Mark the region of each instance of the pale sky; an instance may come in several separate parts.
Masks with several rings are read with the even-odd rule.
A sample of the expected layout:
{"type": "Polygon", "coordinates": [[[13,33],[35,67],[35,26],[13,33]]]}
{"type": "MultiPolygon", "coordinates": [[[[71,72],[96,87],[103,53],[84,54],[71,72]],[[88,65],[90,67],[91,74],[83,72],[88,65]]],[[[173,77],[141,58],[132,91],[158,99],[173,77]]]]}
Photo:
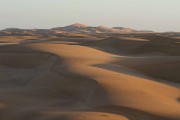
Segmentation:
{"type": "Polygon", "coordinates": [[[116,26],[133,28],[139,30],[143,30],[166,31],[180,31],[180,0],[0,0],[0,29],[15,27],[20,28],[47,28],[58,27],[67,25],[75,23],[79,23],[86,24],[92,26],[98,26],[100,25],[110,27],[114,27],[116,26]]]}

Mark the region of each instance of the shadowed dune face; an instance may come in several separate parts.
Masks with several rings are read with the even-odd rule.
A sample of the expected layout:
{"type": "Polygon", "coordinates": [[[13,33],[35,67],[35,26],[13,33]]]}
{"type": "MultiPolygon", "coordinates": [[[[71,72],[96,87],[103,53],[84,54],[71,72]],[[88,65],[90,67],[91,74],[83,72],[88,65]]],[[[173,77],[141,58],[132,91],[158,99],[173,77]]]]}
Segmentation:
{"type": "Polygon", "coordinates": [[[180,59],[179,55],[180,47],[176,42],[180,40],[177,39],[159,36],[147,36],[142,39],[136,38],[120,37],[104,39],[104,40],[86,42],[82,43],[82,45],[89,46],[100,50],[119,55],[124,55],[129,57],[119,58],[121,59],[116,61],[118,62],[114,62],[116,65],[119,64],[121,65],[142,73],[146,75],[160,79],[167,80],[167,81],[179,83],[180,81],[180,76],[177,71],[180,71],[180,59]]]}
{"type": "Polygon", "coordinates": [[[147,54],[145,55],[152,54],[159,54],[172,55],[176,55],[174,56],[180,55],[179,50],[180,52],[180,45],[175,42],[179,41],[179,40],[171,38],[164,37],[158,36],[152,37],[154,36],[150,37],[141,38],[137,38],[121,37],[120,38],[116,37],[109,38],[97,41],[95,41],[85,42],[80,45],[83,45],[88,46],[102,50],[107,52],[116,54],[121,55],[136,55],[147,54]]]}
{"type": "Polygon", "coordinates": [[[48,60],[51,59],[58,59],[57,56],[54,56],[51,54],[36,52],[38,53],[33,52],[35,53],[13,53],[15,54],[9,53],[0,53],[0,64],[8,67],[19,68],[32,68],[42,66],[43,64],[47,64],[48,60]]]}
{"type": "Polygon", "coordinates": [[[145,74],[145,75],[160,79],[170,81],[168,82],[173,82],[180,83],[180,73],[179,75],[180,67],[180,57],[166,56],[162,56],[158,57],[147,57],[127,58],[123,59],[119,62],[117,63],[130,68],[145,74]]]}
{"type": "Polygon", "coordinates": [[[178,79],[179,63],[180,58],[174,52],[172,55],[168,53],[164,56],[159,56],[155,55],[149,56],[149,49],[147,55],[139,56],[135,56],[134,49],[137,49],[143,45],[151,41],[144,39],[125,38],[125,40],[120,40],[120,44],[116,41],[108,39],[104,40],[82,43],[85,44],[91,44],[90,47],[70,44],[56,44],[56,43],[40,41],[39,43],[32,43],[4,46],[0,46],[0,119],[3,120],[60,120],[58,119],[65,120],[180,120],[180,105],[179,100],[180,96],[180,92],[178,79]],[[159,82],[157,78],[169,81],[173,83],[176,82],[178,86],[174,86],[168,83],[159,82]],[[174,69],[169,74],[167,69],[174,69]],[[126,56],[120,56],[120,53],[126,54],[126,56]],[[142,76],[136,74],[137,70],[142,76]],[[107,41],[100,45],[101,41],[107,41]],[[130,52],[134,56],[129,56],[130,52]],[[114,46],[111,46],[111,41],[114,46]]]}
{"type": "MultiPolygon", "coordinates": [[[[63,94],[68,97],[69,96],[73,98],[78,100],[78,99],[85,104],[88,104],[88,102],[91,102],[91,94],[94,94],[96,91],[98,95],[97,99],[101,99],[106,96],[102,89],[95,80],[88,78],[84,76],[78,75],[70,71],[69,67],[62,58],[52,53],[43,52],[20,46],[16,46],[14,50],[11,50],[15,52],[5,53],[7,52],[0,53],[1,76],[0,77],[3,78],[0,82],[2,87],[11,87],[22,86],[41,87],[45,87],[57,90],[57,91],[66,93],[67,94],[63,94]],[[26,53],[22,52],[25,51],[30,51],[26,53]],[[20,53],[19,49],[23,50],[20,53]]],[[[9,49],[10,48],[6,49],[2,49],[5,51],[9,49]]],[[[104,102],[106,102],[106,98],[104,98],[104,102]]]]}
{"type": "Polygon", "coordinates": [[[119,54],[124,54],[133,52],[134,49],[137,49],[135,48],[147,42],[146,40],[140,39],[139,40],[137,39],[133,40],[135,39],[119,38],[108,38],[106,39],[105,39],[97,41],[91,41],[82,43],[82,45],[88,46],[99,49],[100,50],[102,50],[110,53],[119,54]]]}
{"type": "Polygon", "coordinates": [[[176,99],[180,102],[180,98],[176,99]]]}
{"type": "MultiPolygon", "coordinates": [[[[17,46],[11,46],[11,50],[9,52],[9,47],[2,47],[0,55],[1,59],[0,60],[0,93],[1,95],[0,100],[5,101],[4,105],[9,107],[6,108],[1,112],[2,116],[1,115],[2,120],[34,119],[39,116],[41,116],[39,113],[41,111],[45,108],[51,109],[52,108],[56,109],[60,107],[64,110],[84,109],[91,105],[105,105],[109,103],[107,96],[103,88],[99,84],[98,82],[88,77],[71,72],[69,66],[63,58],[52,53],[44,52],[29,48],[15,45],[17,46]],[[25,111],[21,110],[26,107],[25,111]],[[93,98],[94,94],[97,97],[93,98]],[[6,114],[3,112],[6,111],[6,114]]],[[[60,111],[60,115],[46,115],[42,115],[42,120],[43,119],[62,119],[67,120],[76,119],[92,119],[97,118],[101,119],[105,118],[97,113],[93,114],[95,117],[89,118],[89,114],[85,115],[80,113],[73,115],[67,112],[63,114],[60,111]]],[[[120,119],[121,117],[114,115],[116,119],[116,117],[120,119]]]]}

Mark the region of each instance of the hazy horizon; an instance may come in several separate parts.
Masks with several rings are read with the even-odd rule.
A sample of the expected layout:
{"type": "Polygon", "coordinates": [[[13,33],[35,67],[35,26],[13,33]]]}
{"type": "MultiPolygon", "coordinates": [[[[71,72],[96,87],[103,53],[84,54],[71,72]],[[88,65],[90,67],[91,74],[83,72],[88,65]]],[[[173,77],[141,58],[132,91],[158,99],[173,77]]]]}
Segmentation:
{"type": "Polygon", "coordinates": [[[119,27],[124,27],[131,28],[139,30],[151,30],[160,32],[171,31],[175,31],[180,32],[180,25],[178,25],[180,20],[180,14],[177,12],[180,11],[180,6],[179,8],[180,1],[178,0],[144,0],[93,0],[89,1],[79,0],[30,0],[32,1],[24,0],[0,0],[0,13],[1,17],[0,22],[0,30],[7,28],[23,28],[27,29],[40,28],[46,29],[55,27],[59,27],[77,23],[85,24],[91,26],[96,26],[119,27]]]}

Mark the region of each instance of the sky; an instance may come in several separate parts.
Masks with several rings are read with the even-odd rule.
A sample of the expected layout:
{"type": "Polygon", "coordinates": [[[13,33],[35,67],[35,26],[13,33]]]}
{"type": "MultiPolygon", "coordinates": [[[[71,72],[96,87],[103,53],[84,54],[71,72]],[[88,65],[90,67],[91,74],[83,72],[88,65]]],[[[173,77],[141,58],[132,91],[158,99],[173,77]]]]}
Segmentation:
{"type": "Polygon", "coordinates": [[[140,30],[152,30],[161,32],[168,31],[180,31],[180,0],[0,0],[0,29],[11,28],[50,28],[64,26],[69,25],[75,23],[80,23],[92,26],[96,26],[119,27],[126,27],[135,29],[140,30]]]}

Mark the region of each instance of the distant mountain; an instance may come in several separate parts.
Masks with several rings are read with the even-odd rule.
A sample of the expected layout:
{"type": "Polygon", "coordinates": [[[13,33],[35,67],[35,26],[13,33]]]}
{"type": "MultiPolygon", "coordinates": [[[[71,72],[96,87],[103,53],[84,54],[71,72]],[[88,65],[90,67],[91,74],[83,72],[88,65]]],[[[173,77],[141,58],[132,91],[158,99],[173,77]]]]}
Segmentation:
{"type": "Polygon", "coordinates": [[[63,27],[52,28],[52,30],[59,32],[67,32],[82,33],[126,33],[137,32],[139,31],[128,28],[118,27],[110,28],[102,26],[94,27],[81,24],[77,23],[75,24],[63,27]]]}
{"type": "Polygon", "coordinates": [[[41,37],[41,35],[45,36],[49,36],[55,34],[55,32],[50,29],[26,29],[12,28],[6,28],[8,29],[1,30],[0,33],[1,36],[7,36],[5,35],[9,36],[7,35],[18,36],[33,36],[40,35],[41,37]]]}
{"type": "Polygon", "coordinates": [[[68,26],[62,27],[58,27],[50,29],[26,29],[12,28],[8,28],[0,31],[0,35],[18,35],[22,36],[25,35],[37,35],[41,36],[41,35],[45,36],[58,35],[70,33],[74,33],[87,34],[104,33],[129,33],[148,32],[154,32],[152,31],[140,31],[129,28],[120,27],[108,28],[110,27],[100,26],[94,27],[82,24],[77,23],[68,26]]]}

